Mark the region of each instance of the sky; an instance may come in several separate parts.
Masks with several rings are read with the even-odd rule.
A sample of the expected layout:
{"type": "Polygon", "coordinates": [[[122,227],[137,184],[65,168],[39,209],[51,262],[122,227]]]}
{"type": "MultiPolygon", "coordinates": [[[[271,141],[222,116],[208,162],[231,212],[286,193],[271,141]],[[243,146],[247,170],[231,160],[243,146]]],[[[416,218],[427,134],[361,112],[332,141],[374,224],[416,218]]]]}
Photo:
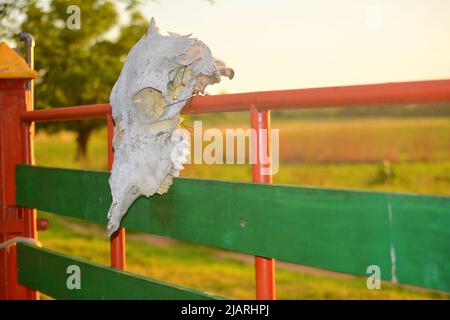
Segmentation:
{"type": "Polygon", "coordinates": [[[214,0],[213,4],[204,0],[159,0],[144,2],[139,9],[149,19],[154,16],[161,33],[171,31],[183,34],[191,33],[210,47],[214,56],[223,60],[235,70],[235,77],[232,81],[224,78],[221,83],[208,87],[207,91],[212,94],[268,90],[322,87],[327,86],[450,78],[450,0],[256,0],[214,0]]]}

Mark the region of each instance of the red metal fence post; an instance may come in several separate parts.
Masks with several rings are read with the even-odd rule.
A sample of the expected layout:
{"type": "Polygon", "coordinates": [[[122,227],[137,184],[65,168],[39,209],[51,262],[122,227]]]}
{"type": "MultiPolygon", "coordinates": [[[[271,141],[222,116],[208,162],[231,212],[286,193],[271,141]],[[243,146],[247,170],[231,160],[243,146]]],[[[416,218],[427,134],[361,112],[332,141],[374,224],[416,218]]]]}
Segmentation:
{"type": "MultiPolygon", "coordinates": [[[[251,128],[256,131],[256,135],[252,150],[254,163],[252,166],[252,170],[253,182],[262,183],[272,183],[272,178],[271,174],[267,174],[268,170],[270,173],[271,163],[270,158],[271,154],[270,131],[270,111],[259,111],[252,105],[250,109],[251,115],[251,128]],[[262,161],[264,159],[267,161],[262,161]]],[[[256,300],[272,300],[276,299],[275,275],[275,260],[271,258],[260,257],[256,256],[255,261],[256,300]]]]}
{"type": "MultiPolygon", "coordinates": [[[[32,163],[32,128],[30,124],[23,124],[20,116],[22,112],[30,111],[32,107],[30,91],[26,87],[27,80],[37,77],[36,72],[30,69],[24,60],[4,43],[0,43],[0,187],[1,195],[0,202],[1,206],[0,219],[0,242],[16,237],[27,237],[36,239],[36,214],[35,210],[17,207],[16,203],[15,166],[19,163],[32,163]]],[[[38,293],[19,284],[17,278],[17,261],[16,248],[14,245],[0,250],[0,299],[38,299],[38,293]]]]}
{"type": "MultiPolygon", "coordinates": [[[[111,236],[110,243],[110,252],[111,266],[117,268],[124,270],[126,269],[125,241],[125,228],[120,228],[111,236]]],[[[114,153],[112,144],[112,140],[114,135],[114,125],[112,117],[110,113],[107,113],[107,123],[108,155],[108,167],[110,171],[113,165],[114,153]]]]}

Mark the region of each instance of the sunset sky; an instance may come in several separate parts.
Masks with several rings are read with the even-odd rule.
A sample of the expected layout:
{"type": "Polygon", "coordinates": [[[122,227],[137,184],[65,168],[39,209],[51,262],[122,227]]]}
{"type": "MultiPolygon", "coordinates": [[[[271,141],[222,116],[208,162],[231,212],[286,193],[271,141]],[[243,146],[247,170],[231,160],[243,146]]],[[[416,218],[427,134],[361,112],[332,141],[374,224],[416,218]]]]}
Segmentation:
{"type": "Polygon", "coordinates": [[[222,83],[208,88],[209,93],[254,91],[289,88],[299,88],[401,81],[450,78],[450,1],[446,0],[272,0],[216,0],[212,3],[202,0],[161,0],[144,2],[140,11],[148,18],[154,16],[161,32],[172,31],[184,34],[192,33],[211,47],[215,56],[222,59],[236,71],[236,77],[231,81],[224,79],[222,83]]]}

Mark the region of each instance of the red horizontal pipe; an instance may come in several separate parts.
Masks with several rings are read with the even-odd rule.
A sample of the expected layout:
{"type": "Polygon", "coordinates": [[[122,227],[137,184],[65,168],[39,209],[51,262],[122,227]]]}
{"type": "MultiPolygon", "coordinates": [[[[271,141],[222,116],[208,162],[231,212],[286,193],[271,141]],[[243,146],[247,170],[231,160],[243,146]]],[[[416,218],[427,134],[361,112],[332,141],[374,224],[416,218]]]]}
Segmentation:
{"type": "Polygon", "coordinates": [[[450,102],[450,80],[435,80],[430,81],[405,82],[348,86],[285,90],[229,94],[193,98],[189,106],[183,109],[183,113],[222,112],[248,110],[249,106],[253,105],[259,110],[321,108],[345,106],[349,107],[387,104],[386,105],[398,104],[450,102]]]}
{"type": "MultiPolygon", "coordinates": [[[[450,102],[450,80],[434,80],[432,81],[421,81],[333,87],[255,92],[206,96],[198,96],[191,99],[187,106],[183,109],[183,113],[200,113],[217,112],[248,111],[251,104],[259,110],[296,109],[337,107],[353,107],[375,105],[384,105],[418,103],[435,103],[450,102]]],[[[105,117],[110,111],[110,104],[99,104],[95,105],[48,109],[24,112],[20,115],[23,121],[45,121],[72,120],[84,118],[90,118],[105,117]]]]}
{"type": "Polygon", "coordinates": [[[54,108],[37,110],[25,112],[21,112],[21,119],[28,122],[35,121],[43,122],[48,121],[75,120],[86,118],[101,118],[106,117],[107,114],[111,112],[111,108],[110,104],[97,104],[93,105],[87,105],[68,107],[54,108]]]}

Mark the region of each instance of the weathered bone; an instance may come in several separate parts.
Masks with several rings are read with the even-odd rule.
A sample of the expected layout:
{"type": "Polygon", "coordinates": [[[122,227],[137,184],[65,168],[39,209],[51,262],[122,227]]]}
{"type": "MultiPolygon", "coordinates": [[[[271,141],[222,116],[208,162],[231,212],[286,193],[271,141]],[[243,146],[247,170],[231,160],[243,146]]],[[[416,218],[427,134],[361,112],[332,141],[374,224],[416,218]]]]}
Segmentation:
{"type": "Polygon", "coordinates": [[[234,71],[226,66],[223,62],[212,57],[210,49],[202,42],[197,39],[172,33],[167,36],[160,35],[154,19],[152,18],[147,35],[137,42],[128,55],[120,75],[111,92],[110,100],[115,127],[113,146],[115,151],[114,162],[109,183],[112,195],[112,203],[108,213],[108,235],[110,236],[119,228],[121,220],[132,203],[141,195],[148,197],[156,193],[165,194],[171,186],[174,177],[178,176],[187,160],[190,150],[189,140],[182,130],[177,129],[181,121],[180,112],[192,95],[204,91],[207,85],[220,82],[221,76],[234,77],[234,71]]]}

